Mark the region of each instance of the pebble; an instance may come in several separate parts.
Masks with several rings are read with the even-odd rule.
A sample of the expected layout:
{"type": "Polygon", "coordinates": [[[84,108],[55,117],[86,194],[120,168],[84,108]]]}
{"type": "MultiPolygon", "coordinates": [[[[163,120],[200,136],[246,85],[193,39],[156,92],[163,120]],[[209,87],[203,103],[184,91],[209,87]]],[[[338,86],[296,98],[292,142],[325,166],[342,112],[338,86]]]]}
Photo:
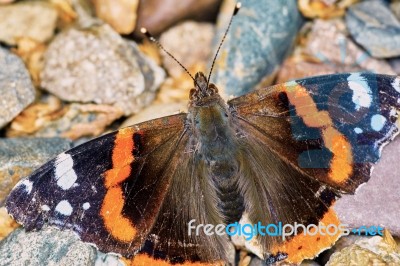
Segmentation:
{"type": "Polygon", "coordinates": [[[96,258],[96,249],[88,244],[81,242],[76,234],[71,231],[67,230],[62,231],[54,228],[49,227],[38,231],[27,232],[22,229],[17,229],[4,240],[0,244],[0,264],[13,266],[22,265],[30,265],[34,266],[47,265],[72,266],[93,265],[96,258]]]}
{"type": "MultiPolygon", "coordinates": [[[[293,0],[273,0],[265,1],[249,0],[242,3],[242,8],[233,20],[232,26],[218,57],[212,75],[211,81],[216,84],[220,91],[226,96],[239,96],[254,90],[258,84],[263,85],[267,85],[271,84],[281,64],[291,47],[294,41],[298,30],[302,22],[301,16],[297,8],[297,1],[293,0]]],[[[215,52],[227,27],[227,22],[231,16],[236,2],[232,0],[226,0],[220,13],[217,28],[217,34],[214,40],[214,52],[215,52]]],[[[212,58],[209,59],[211,64],[212,58]]]]}
{"type": "Polygon", "coordinates": [[[345,14],[346,8],[358,1],[359,0],[298,0],[299,9],[304,16],[308,18],[316,18],[329,19],[342,16],[345,14]]]}
{"type": "Polygon", "coordinates": [[[22,60],[17,56],[0,46],[0,96],[1,94],[0,103],[0,128],[4,127],[8,123],[33,101],[35,97],[35,90],[34,88],[28,72],[22,60]]]}
{"type": "Polygon", "coordinates": [[[395,72],[386,60],[373,58],[366,52],[354,43],[348,36],[345,23],[340,19],[327,20],[315,19],[312,25],[307,25],[303,30],[307,32],[303,37],[303,44],[297,47],[295,53],[285,61],[278,75],[277,83],[280,83],[295,79],[306,77],[326,74],[346,72],[369,71],[384,74],[395,74],[395,72]]]}
{"type": "Polygon", "coordinates": [[[5,207],[0,207],[0,241],[4,239],[6,237],[19,226],[8,214],[5,207]]]}
{"type": "Polygon", "coordinates": [[[54,96],[48,96],[42,98],[40,102],[35,103],[22,112],[19,116],[17,116],[6,131],[6,137],[61,137],[73,140],[84,137],[93,137],[98,136],[103,133],[108,126],[117,119],[123,116],[123,111],[118,107],[108,105],[96,104],[80,104],[76,103],[68,104],[63,104],[59,99],[54,96]]]}
{"type": "Polygon", "coordinates": [[[136,32],[136,36],[143,38],[143,34],[139,32],[140,27],[145,27],[154,35],[158,35],[170,27],[184,20],[189,19],[200,21],[206,21],[215,19],[221,0],[204,0],[200,1],[192,0],[187,0],[183,1],[177,0],[166,0],[162,1],[156,0],[141,0],[138,10],[138,16],[136,32]]]}
{"type": "Polygon", "coordinates": [[[137,9],[139,4],[139,0],[94,0],[93,2],[95,9],[97,18],[98,17],[113,27],[113,29],[122,34],[127,34],[131,33],[134,29],[136,24],[137,14],[137,9]]]}
{"type": "Polygon", "coordinates": [[[400,23],[388,6],[384,1],[376,0],[372,1],[363,1],[350,7],[349,8],[346,15],[346,23],[350,33],[356,42],[367,50],[373,57],[380,58],[387,58],[400,56],[400,23]]]}
{"type": "Polygon", "coordinates": [[[4,42],[10,45],[14,45],[17,44],[18,39],[24,37],[28,37],[39,42],[46,42],[53,36],[57,21],[57,10],[49,3],[42,1],[24,1],[19,3],[8,5],[0,5],[0,16],[1,20],[0,27],[0,41],[4,42]]]}
{"type": "MultiPolygon", "coordinates": [[[[170,52],[184,67],[189,68],[197,64],[202,64],[205,66],[211,54],[211,47],[214,34],[214,26],[210,23],[200,23],[192,21],[186,21],[164,32],[160,38],[160,42],[168,52],[170,52]]],[[[163,65],[167,70],[170,76],[177,77],[185,71],[179,64],[163,51],[161,53],[163,60],[163,65]]],[[[194,76],[195,73],[190,73],[194,76]]]]}
{"type": "Polygon", "coordinates": [[[400,236],[400,227],[399,220],[400,206],[399,201],[400,181],[399,183],[400,170],[398,166],[400,155],[400,138],[398,137],[383,149],[381,160],[375,166],[370,179],[367,183],[358,188],[355,195],[343,195],[337,202],[334,207],[339,217],[340,221],[344,224],[348,224],[350,228],[358,228],[362,226],[376,226],[380,225],[386,227],[394,236],[400,236]]]}
{"type": "Polygon", "coordinates": [[[371,238],[364,238],[357,241],[352,245],[334,253],[326,265],[329,266],[356,265],[400,265],[400,255],[398,247],[395,241],[387,230],[383,237],[379,236],[375,236],[371,238]]]}
{"type": "Polygon", "coordinates": [[[84,30],[79,30],[75,28],[71,28],[61,33],[53,40],[45,54],[44,67],[41,77],[41,86],[65,101],[92,102],[99,104],[108,104],[121,108],[126,116],[137,112],[152,101],[155,96],[155,91],[164,79],[166,73],[152,61],[140,53],[135,43],[124,41],[109,25],[105,24],[100,26],[84,30]]]}
{"type": "Polygon", "coordinates": [[[0,206],[3,206],[5,198],[17,182],[23,177],[27,176],[34,170],[53,157],[54,157],[60,153],[71,148],[71,142],[67,140],[60,138],[0,138],[0,206]]]}

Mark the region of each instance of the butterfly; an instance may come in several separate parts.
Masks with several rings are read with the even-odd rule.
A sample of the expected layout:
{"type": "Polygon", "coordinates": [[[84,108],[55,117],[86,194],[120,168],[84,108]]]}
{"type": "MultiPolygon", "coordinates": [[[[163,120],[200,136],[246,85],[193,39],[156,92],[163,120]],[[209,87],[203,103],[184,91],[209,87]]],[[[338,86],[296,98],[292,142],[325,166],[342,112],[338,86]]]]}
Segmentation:
{"type": "MultiPolygon", "coordinates": [[[[354,193],[358,186],[369,179],[373,164],[378,161],[382,147],[398,133],[397,119],[400,106],[400,77],[368,73],[345,73],[301,79],[257,90],[226,102],[221,97],[216,86],[210,83],[203,73],[197,73],[194,79],[194,88],[190,91],[189,112],[160,118],[134,125],[99,137],[58,155],[18,183],[8,197],[6,207],[9,213],[28,230],[40,230],[45,224],[75,231],[83,241],[94,243],[101,251],[117,253],[130,259],[132,265],[225,265],[232,239],[229,235],[207,235],[202,229],[196,234],[189,234],[188,224],[194,219],[197,224],[227,224],[237,222],[287,224],[301,223],[305,225],[322,223],[336,225],[340,223],[332,207],[341,193],[354,193]]],[[[340,236],[339,232],[333,235],[293,235],[284,240],[276,236],[258,235],[246,245],[261,258],[270,263],[281,260],[298,264],[305,258],[312,258],[321,251],[331,246],[340,236]]]]}

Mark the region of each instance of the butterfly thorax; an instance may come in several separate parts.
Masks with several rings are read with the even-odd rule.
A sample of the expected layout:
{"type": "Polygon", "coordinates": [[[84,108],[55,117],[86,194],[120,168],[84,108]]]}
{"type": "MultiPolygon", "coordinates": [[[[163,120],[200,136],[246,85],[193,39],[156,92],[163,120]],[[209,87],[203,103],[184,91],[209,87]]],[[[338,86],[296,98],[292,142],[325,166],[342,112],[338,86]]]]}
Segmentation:
{"type": "Polygon", "coordinates": [[[239,220],[243,211],[243,202],[237,186],[239,167],[237,152],[240,150],[237,146],[235,129],[232,120],[232,116],[224,100],[221,98],[215,85],[208,83],[203,73],[197,73],[195,77],[195,88],[191,92],[190,98],[191,98],[188,118],[192,133],[193,138],[191,142],[193,146],[192,150],[196,153],[197,162],[204,165],[213,187],[215,187],[219,201],[218,206],[226,222],[235,222],[239,220]]]}

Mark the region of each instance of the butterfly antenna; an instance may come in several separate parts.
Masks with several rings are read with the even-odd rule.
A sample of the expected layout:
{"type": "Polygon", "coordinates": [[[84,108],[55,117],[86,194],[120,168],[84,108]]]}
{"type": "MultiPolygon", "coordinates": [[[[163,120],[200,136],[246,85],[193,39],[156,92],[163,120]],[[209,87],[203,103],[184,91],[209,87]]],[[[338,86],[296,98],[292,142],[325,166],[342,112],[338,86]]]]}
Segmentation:
{"type": "Polygon", "coordinates": [[[185,71],[193,80],[196,84],[197,84],[194,77],[191,75],[187,68],[182,65],[173,55],[164,48],[161,44],[146,28],[142,27],[140,30],[142,34],[144,34],[150,41],[154,43],[168,55],[182,67],[185,71]]]}
{"type": "Polygon", "coordinates": [[[209,83],[210,79],[216,60],[216,59],[224,41],[228,33],[234,17],[237,14],[241,7],[241,2],[237,2],[239,3],[236,3],[235,8],[231,17],[227,28],[223,36],[216,53],[213,60],[209,74],[207,81],[207,86],[209,83]]]}

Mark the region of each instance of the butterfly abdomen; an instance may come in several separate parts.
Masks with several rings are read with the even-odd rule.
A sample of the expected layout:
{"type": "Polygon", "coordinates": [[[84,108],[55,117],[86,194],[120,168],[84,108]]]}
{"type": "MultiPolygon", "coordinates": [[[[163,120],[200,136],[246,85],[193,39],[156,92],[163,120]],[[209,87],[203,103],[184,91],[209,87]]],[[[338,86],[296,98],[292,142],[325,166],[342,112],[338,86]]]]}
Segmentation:
{"type": "Polygon", "coordinates": [[[236,156],[238,151],[235,132],[231,122],[232,117],[227,109],[217,101],[212,105],[204,107],[197,107],[195,111],[194,123],[195,137],[199,148],[198,153],[207,168],[209,181],[216,190],[218,201],[217,205],[220,212],[223,216],[223,220],[227,223],[235,222],[239,221],[244,209],[243,199],[239,191],[238,186],[239,164],[237,160],[238,156],[236,156]]]}

